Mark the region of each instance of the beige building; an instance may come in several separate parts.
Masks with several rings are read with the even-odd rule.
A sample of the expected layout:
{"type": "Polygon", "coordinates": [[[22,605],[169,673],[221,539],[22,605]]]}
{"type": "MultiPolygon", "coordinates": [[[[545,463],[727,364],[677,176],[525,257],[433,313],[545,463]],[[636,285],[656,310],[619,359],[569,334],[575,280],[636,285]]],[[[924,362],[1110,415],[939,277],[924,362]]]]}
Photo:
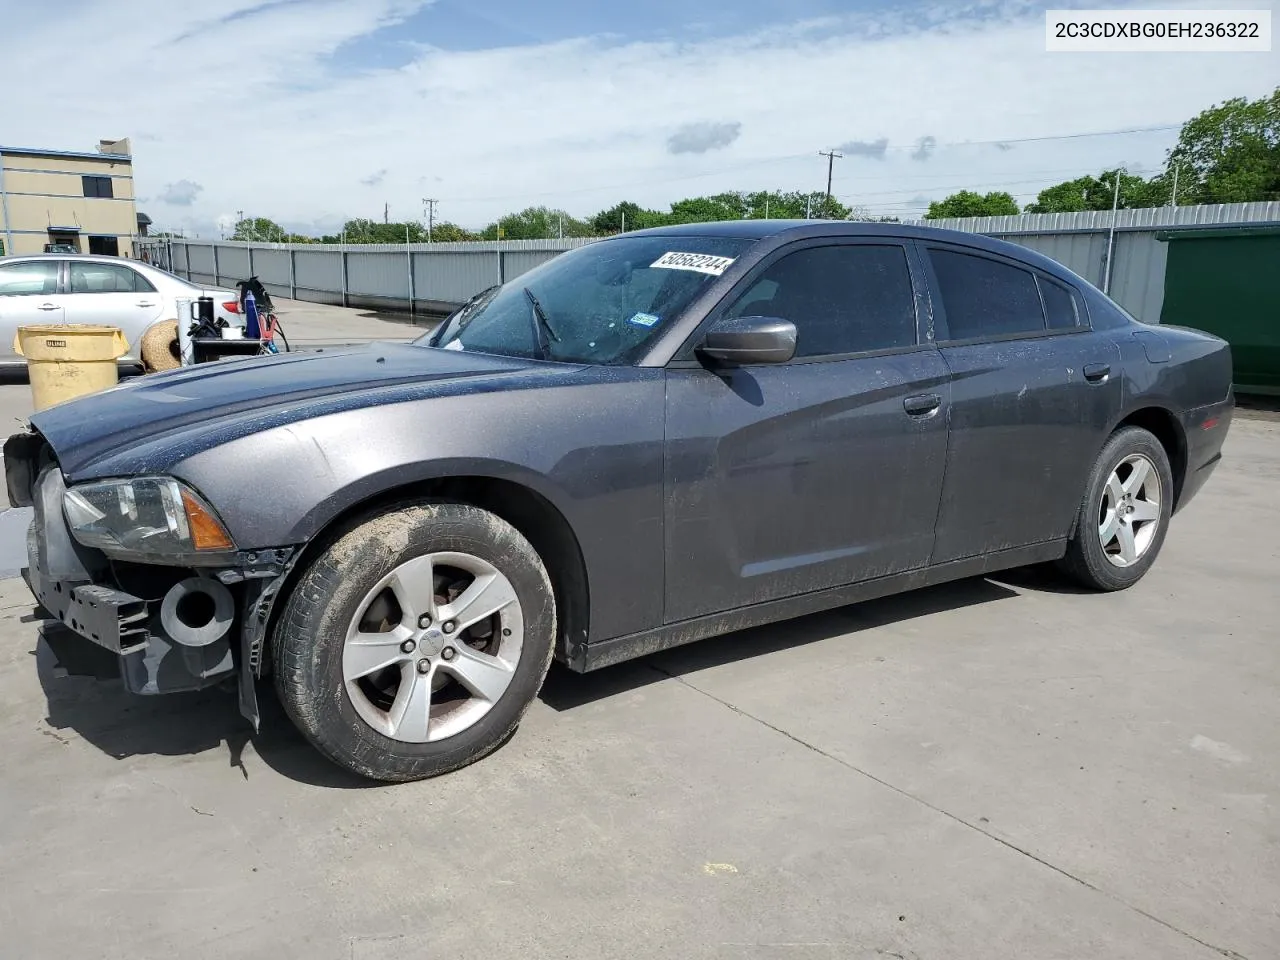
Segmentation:
{"type": "Polygon", "coordinates": [[[55,244],[60,249],[73,248],[79,252],[131,256],[138,229],[129,139],[116,141],[102,140],[94,153],[0,147],[0,241],[4,254],[38,253],[55,244]]]}

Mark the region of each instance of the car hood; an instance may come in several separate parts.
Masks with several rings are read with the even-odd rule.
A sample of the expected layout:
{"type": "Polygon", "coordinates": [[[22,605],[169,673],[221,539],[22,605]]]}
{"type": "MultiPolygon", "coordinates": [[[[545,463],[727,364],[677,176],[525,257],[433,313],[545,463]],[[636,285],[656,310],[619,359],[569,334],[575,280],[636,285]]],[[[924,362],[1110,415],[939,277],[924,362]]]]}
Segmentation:
{"type": "Polygon", "coordinates": [[[461,392],[476,392],[507,388],[531,377],[538,379],[566,370],[564,365],[402,344],[375,343],[340,351],[214,362],[148,376],[33,414],[30,422],[52,447],[63,471],[73,480],[108,474],[135,459],[121,453],[146,447],[150,459],[142,469],[164,469],[174,460],[249,432],[342,410],[461,392]]]}

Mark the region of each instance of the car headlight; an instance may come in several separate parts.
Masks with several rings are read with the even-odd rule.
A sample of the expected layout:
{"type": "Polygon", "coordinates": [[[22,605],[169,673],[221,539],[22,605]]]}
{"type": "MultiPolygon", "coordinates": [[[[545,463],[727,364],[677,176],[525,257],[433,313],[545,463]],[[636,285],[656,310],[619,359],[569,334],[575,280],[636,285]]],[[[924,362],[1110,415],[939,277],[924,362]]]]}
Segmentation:
{"type": "Polygon", "coordinates": [[[140,477],[92,482],[69,487],[64,496],[64,511],[74,538],[83,545],[99,549],[112,556],[194,560],[203,555],[222,554],[235,549],[232,539],[212,509],[192,490],[177,480],[169,477],[140,477]]]}

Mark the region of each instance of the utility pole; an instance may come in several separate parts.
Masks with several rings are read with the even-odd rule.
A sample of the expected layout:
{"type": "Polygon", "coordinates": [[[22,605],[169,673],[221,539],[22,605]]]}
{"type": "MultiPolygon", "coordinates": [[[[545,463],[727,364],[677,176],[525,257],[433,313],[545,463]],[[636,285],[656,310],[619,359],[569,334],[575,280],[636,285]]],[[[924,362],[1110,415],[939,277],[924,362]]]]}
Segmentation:
{"type": "Polygon", "coordinates": [[[431,243],[434,217],[434,212],[436,205],[439,201],[432,198],[424,198],[422,202],[424,206],[424,214],[427,221],[427,240],[431,243]]]}
{"type": "Polygon", "coordinates": [[[562,240],[563,238],[563,212],[559,216],[558,238],[562,240]]]}
{"type": "Polygon", "coordinates": [[[810,194],[806,201],[806,219],[811,219],[812,197],[810,194]]]}
{"type": "MultiPolygon", "coordinates": [[[[244,215],[243,210],[238,210],[236,216],[236,225],[237,227],[244,222],[244,215]]],[[[233,228],[233,236],[234,232],[235,228],[233,228]]],[[[246,230],[246,236],[247,234],[247,228],[246,230]]]]}
{"type": "Polygon", "coordinates": [[[384,225],[389,223],[389,203],[384,201],[384,225]]]}
{"type": "Polygon", "coordinates": [[[826,194],[829,202],[832,196],[832,190],[833,168],[834,159],[843,158],[843,154],[832,150],[828,151],[819,151],[819,155],[827,157],[828,161],[828,177],[826,194]]]}
{"type": "Polygon", "coordinates": [[[1123,168],[1117,168],[1115,175],[1115,187],[1113,199],[1112,215],[1108,239],[1105,273],[1103,279],[1103,293],[1108,294],[1112,273],[1112,263],[1114,252],[1114,241],[1121,177],[1123,173],[1123,168]]]}
{"type": "Polygon", "coordinates": [[[1170,206],[1176,207],[1177,205],[1176,199],[1180,166],[1180,164],[1175,164],[1170,206]]]}
{"type": "Polygon", "coordinates": [[[621,213],[621,228],[620,233],[626,233],[625,220],[625,209],[621,213]]]}

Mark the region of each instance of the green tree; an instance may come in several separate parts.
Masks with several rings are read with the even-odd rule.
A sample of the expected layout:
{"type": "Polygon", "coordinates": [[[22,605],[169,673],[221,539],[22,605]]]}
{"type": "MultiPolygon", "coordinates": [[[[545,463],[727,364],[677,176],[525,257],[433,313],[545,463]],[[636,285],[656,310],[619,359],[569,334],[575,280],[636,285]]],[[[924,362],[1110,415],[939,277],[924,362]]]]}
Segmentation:
{"type": "Polygon", "coordinates": [[[561,210],[540,206],[530,207],[516,213],[506,215],[484,229],[483,239],[548,239],[562,237],[591,237],[593,233],[590,225],[561,210]]]}
{"type": "Polygon", "coordinates": [[[1053,213],[1111,209],[1116,199],[1115,190],[1117,175],[1120,179],[1118,208],[1133,208],[1159,206],[1169,202],[1170,185],[1166,176],[1161,174],[1148,180],[1119,168],[1102,172],[1098,177],[1087,175],[1055,185],[1040,191],[1036,200],[1025,208],[1026,213],[1053,213]]]}
{"type": "Polygon", "coordinates": [[[842,204],[834,197],[830,198],[822,191],[805,192],[759,191],[743,195],[747,205],[747,218],[794,219],[809,217],[817,219],[848,219],[852,212],[850,208],[842,204]]]}
{"type": "Polygon", "coordinates": [[[990,192],[984,195],[972,191],[962,190],[940,201],[932,201],[923,219],[938,219],[943,218],[1015,215],[1019,213],[1019,208],[1013,197],[1007,192],[990,192]]]}
{"type": "Polygon", "coordinates": [[[1178,203],[1224,203],[1275,200],[1280,199],[1280,90],[1279,86],[1272,94],[1253,101],[1243,98],[1236,98],[1211,107],[1183,125],[1177,145],[1169,152],[1168,176],[1176,169],[1178,176],[1178,203]]]}
{"type": "Polygon", "coordinates": [[[654,211],[646,211],[634,202],[624,201],[598,213],[590,219],[589,224],[596,235],[604,236],[618,233],[625,229],[630,230],[639,228],[645,214],[652,214],[654,211]]]}
{"type": "Polygon", "coordinates": [[[357,219],[346,221],[343,228],[346,243],[361,244],[369,243],[388,244],[421,243],[426,241],[426,231],[424,226],[416,221],[386,223],[369,219],[357,219]]]}
{"type": "Polygon", "coordinates": [[[458,225],[448,221],[443,221],[433,224],[431,238],[432,242],[455,242],[473,240],[477,239],[478,235],[466,230],[458,225]]]}
{"type": "Polygon", "coordinates": [[[689,198],[675,202],[671,206],[669,222],[677,224],[744,219],[750,215],[750,208],[744,194],[737,192],[726,192],[709,196],[689,198]]]}
{"type": "Polygon", "coordinates": [[[286,232],[280,225],[265,217],[255,217],[240,219],[235,225],[230,239],[240,241],[279,242],[280,238],[286,236],[286,232]]]}

